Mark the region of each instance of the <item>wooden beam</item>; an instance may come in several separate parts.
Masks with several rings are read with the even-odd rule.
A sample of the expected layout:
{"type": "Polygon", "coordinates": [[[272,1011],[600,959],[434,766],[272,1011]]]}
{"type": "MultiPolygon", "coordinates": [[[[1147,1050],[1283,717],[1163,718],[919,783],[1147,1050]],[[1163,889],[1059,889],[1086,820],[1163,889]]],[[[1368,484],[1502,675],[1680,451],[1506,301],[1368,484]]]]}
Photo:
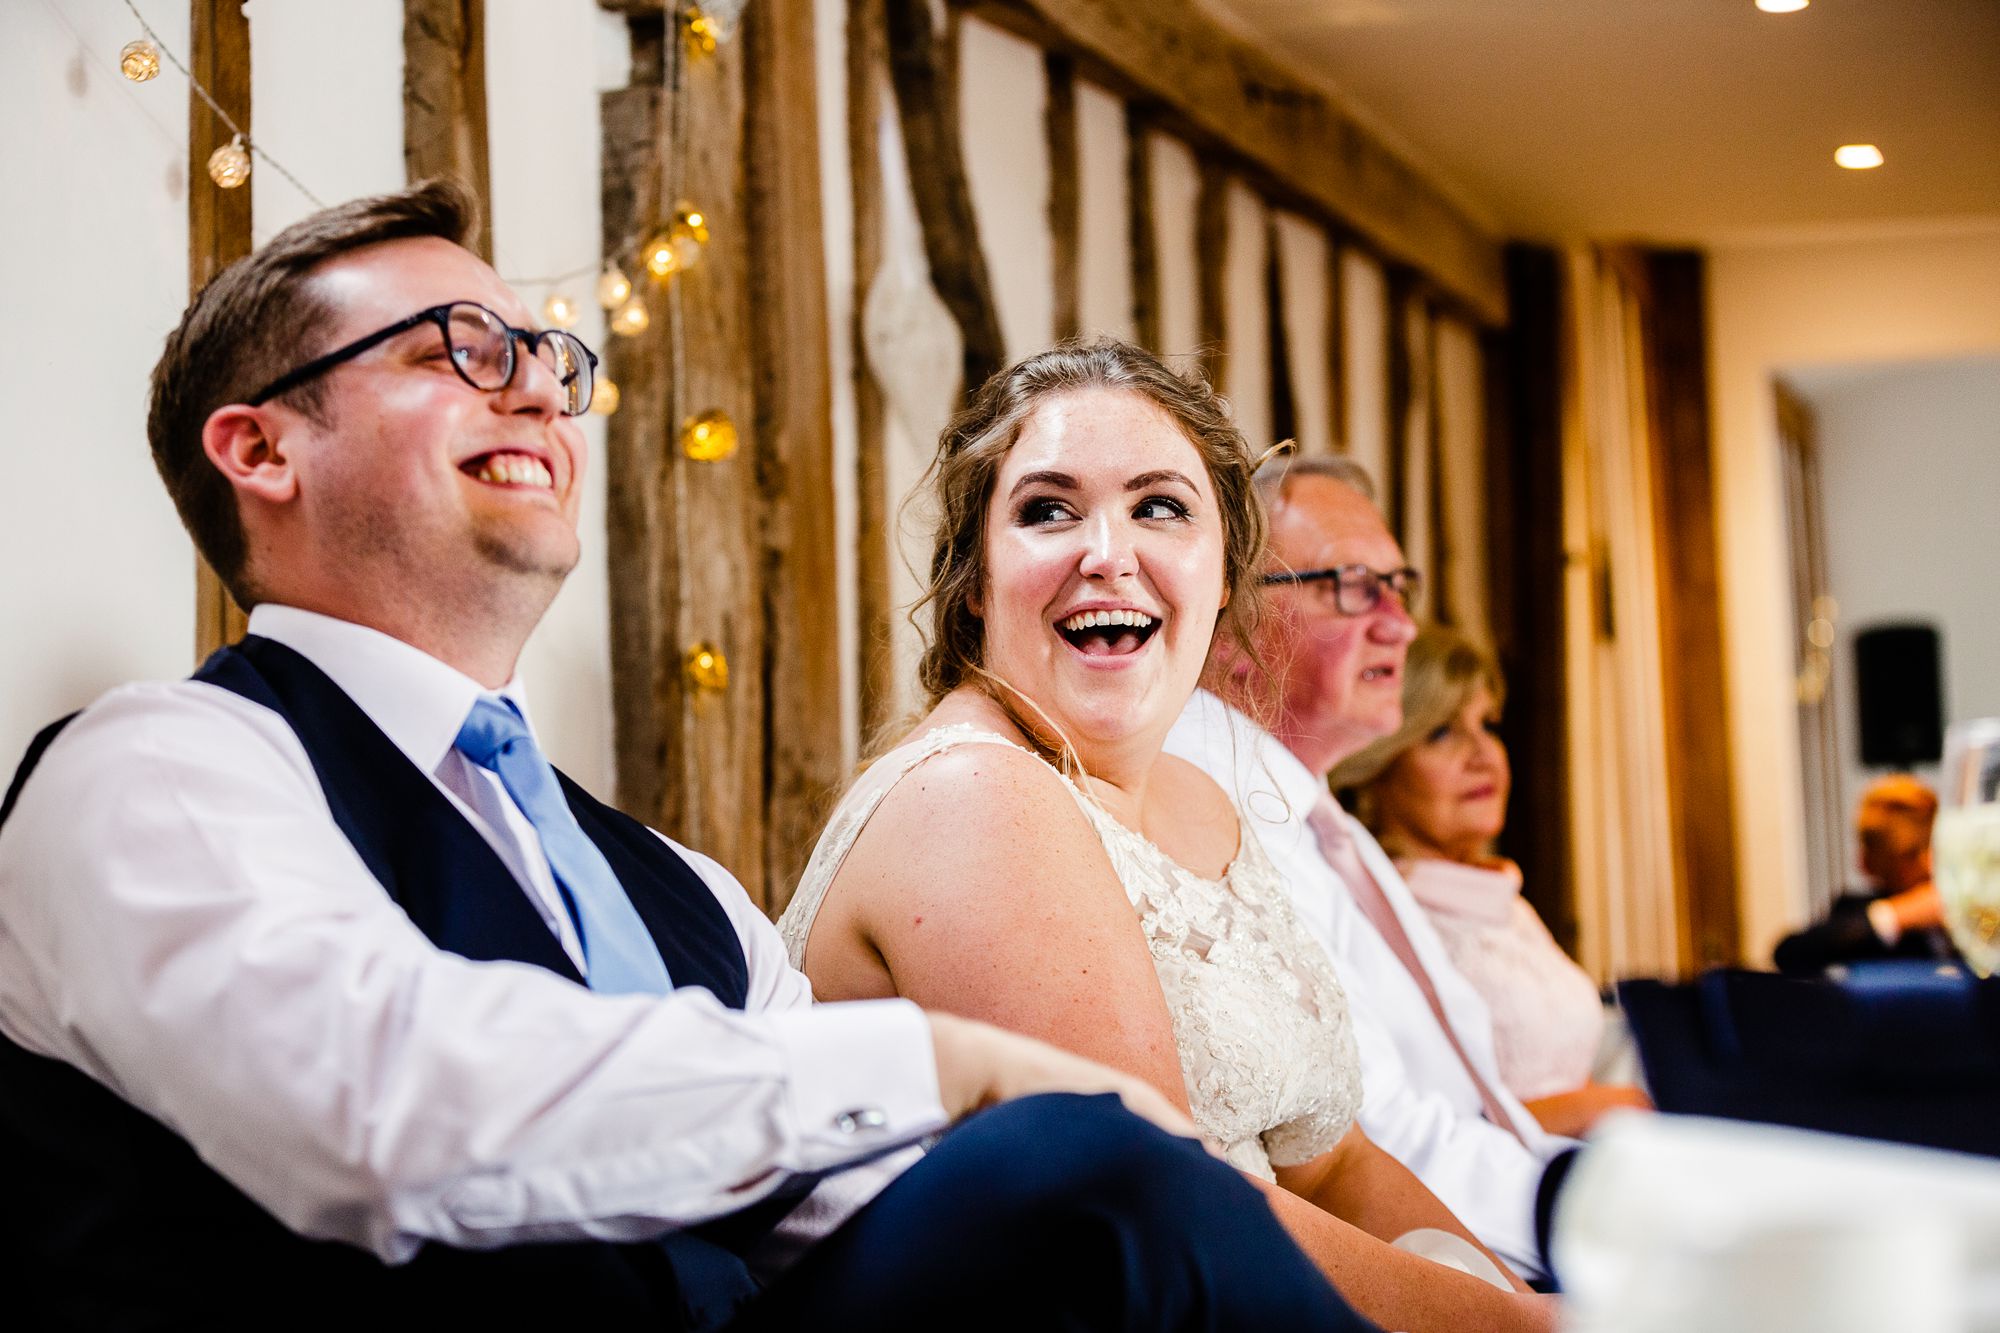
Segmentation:
{"type": "Polygon", "coordinates": [[[1348,376],[1346,368],[1345,279],[1344,249],[1337,233],[1330,230],[1326,233],[1328,261],[1327,348],[1329,384],[1328,409],[1332,418],[1330,436],[1335,452],[1345,454],[1351,449],[1347,417],[1348,376]]]}
{"type": "MultiPolygon", "coordinates": [[[[231,140],[232,132],[190,86],[189,95],[189,291],[197,293],[223,269],[252,250],[252,190],[246,186],[226,191],[214,185],[205,174],[210,154],[231,140]]],[[[194,77],[247,135],[251,129],[251,51],[248,21],[240,0],[194,0],[190,8],[190,68],[194,77]]],[[[198,659],[243,636],[247,619],[208,564],[196,555],[195,649],[198,659]]]]}
{"type": "Polygon", "coordinates": [[[1052,243],[1053,325],[1057,339],[1075,338],[1081,327],[1079,276],[1081,197],[1074,62],[1062,54],[1050,53],[1045,58],[1047,93],[1045,125],[1050,177],[1049,224],[1052,243]]]}
{"type": "Polygon", "coordinates": [[[762,503],[766,816],[764,856],[767,912],[780,913],[796,885],[844,777],[839,699],[841,687],[828,313],[819,175],[820,159],[812,5],[794,4],[752,8],[742,22],[747,68],[747,215],[751,224],[751,361],[756,369],[756,475],[762,503]]]}
{"type": "Polygon", "coordinates": [[[492,258],[491,200],[484,56],[484,0],[404,0],[404,154],[407,179],[413,183],[430,177],[452,177],[472,191],[480,206],[479,228],[469,248],[490,262],[492,258]]]}
{"type": "Polygon", "coordinates": [[[969,395],[1006,364],[1005,346],[977,226],[963,154],[959,115],[957,13],[948,10],[942,32],[935,28],[930,0],[884,0],[889,65],[900,111],[912,189],[923,232],[934,287],[959,326],[963,340],[962,394],[969,395]]]}
{"type": "Polygon", "coordinates": [[[1197,277],[1199,348],[1205,376],[1221,392],[1228,393],[1227,277],[1230,231],[1228,200],[1229,177],[1224,163],[1210,155],[1199,155],[1194,260],[1197,277]]]}
{"type": "Polygon", "coordinates": [[[1152,0],[1141,6],[1126,0],[958,0],[993,21],[1078,58],[1080,71],[1114,84],[1129,96],[1157,101],[1189,139],[1237,155],[1269,199],[1346,224],[1390,259],[1421,268],[1483,324],[1506,322],[1506,288],[1498,239],[1323,92],[1301,81],[1269,56],[1205,14],[1193,0],[1152,0]]]}
{"type": "Polygon", "coordinates": [[[682,199],[704,212],[712,235],[698,264],[674,277],[663,308],[681,356],[680,401],[673,406],[675,428],[697,413],[722,412],[736,425],[742,444],[733,456],[717,461],[690,460],[678,447],[671,451],[681,555],[681,653],[702,641],[720,646],[731,668],[726,690],[688,692],[684,751],[677,769],[686,788],[688,841],[730,868],[754,900],[766,904],[765,775],[766,709],[763,666],[768,649],[762,583],[764,556],[758,471],[769,444],[760,436],[753,378],[751,255],[754,233],[745,180],[747,50],[743,39],[720,43],[714,52],[689,58],[670,25],[667,41],[681,59],[678,80],[673,77],[675,55],[668,55],[669,117],[676,117],[680,175],[668,180],[662,218],[682,199]]]}
{"type": "Polygon", "coordinates": [[[1161,351],[1161,321],[1157,240],[1149,122],[1139,107],[1129,103],[1125,107],[1129,213],[1129,243],[1132,278],[1134,328],[1140,346],[1157,354],[1161,351]]]}
{"type": "MultiPolygon", "coordinates": [[[[683,679],[679,663],[680,553],[669,526],[677,517],[669,487],[674,440],[669,321],[662,307],[641,336],[607,338],[604,369],[620,389],[620,409],[606,420],[607,539],[617,804],[632,816],[669,833],[685,832],[683,792],[673,769],[682,748],[683,679]]],[[[642,17],[632,22],[633,83],[602,95],[602,244],[606,254],[617,254],[627,238],[658,219],[665,187],[664,25],[642,17]]]]}
{"type": "Polygon", "coordinates": [[[887,38],[883,0],[849,0],[847,29],[848,141],[854,221],[855,316],[850,331],[857,424],[857,588],[859,704],[862,751],[896,719],[895,663],[892,642],[895,498],[889,492],[886,452],[886,399],[870,368],[862,304],[883,262],[885,225],[879,118],[885,105],[890,105],[887,38]]]}
{"type": "Polygon", "coordinates": [[[1515,771],[1535,778],[1517,785],[1500,849],[1523,868],[1524,893],[1560,945],[1574,955],[1580,934],[1572,873],[1569,747],[1567,741],[1564,580],[1566,568],[1562,521],[1562,261],[1555,251],[1538,247],[1509,246],[1506,257],[1512,318],[1507,329],[1489,335],[1484,363],[1488,393],[1489,619],[1499,660],[1510,689],[1501,729],[1515,771]]]}
{"type": "Polygon", "coordinates": [[[1271,387],[1272,443],[1298,437],[1297,412],[1289,329],[1286,317],[1279,233],[1276,210],[1267,213],[1264,298],[1268,324],[1269,382],[1271,387]]]}
{"type": "Polygon", "coordinates": [[[1670,804],[1679,881],[1683,886],[1684,966],[1691,970],[1737,963],[1742,955],[1737,887],[1736,835],[1726,714],[1721,704],[1726,692],[1715,490],[1710,440],[1704,257],[1695,251],[1648,251],[1641,258],[1647,278],[1648,390],[1656,434],[1653,478],[1660,537],[1658,593],[1662,613],[1661,640],[1669,653],[1664,679],[1670,804]]]}

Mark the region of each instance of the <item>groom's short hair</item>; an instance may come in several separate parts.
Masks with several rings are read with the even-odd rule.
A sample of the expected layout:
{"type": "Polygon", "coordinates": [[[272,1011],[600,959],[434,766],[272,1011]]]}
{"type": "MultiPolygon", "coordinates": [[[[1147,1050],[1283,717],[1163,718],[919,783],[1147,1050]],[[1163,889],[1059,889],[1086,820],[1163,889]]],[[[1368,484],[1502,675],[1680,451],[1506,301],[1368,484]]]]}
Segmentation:
{"type": "MultiPolygon", "coordinates": [[[[247,551],[233,488],[207,458],[201,445],[205,422],[217,408],[242,401],[296,365],[326,350],[325,328],[335,313],[310,282],[315,270],[330,259],[380,242],[431,235],[462,245],[476,227],[478,210],[472,195],[454,181],[429,180],[397,193],[359,199],[319,211],[283,230],[262,248],[224,269],[195,296],[167,341],[153,372],[147,433],[155,465],[195,546],[241,605],[255,600],[244,579],[247,551]]],[[[325,383],[314,381],[282,395],[296,409],[318,420],[324,408],[325,383]]]]}

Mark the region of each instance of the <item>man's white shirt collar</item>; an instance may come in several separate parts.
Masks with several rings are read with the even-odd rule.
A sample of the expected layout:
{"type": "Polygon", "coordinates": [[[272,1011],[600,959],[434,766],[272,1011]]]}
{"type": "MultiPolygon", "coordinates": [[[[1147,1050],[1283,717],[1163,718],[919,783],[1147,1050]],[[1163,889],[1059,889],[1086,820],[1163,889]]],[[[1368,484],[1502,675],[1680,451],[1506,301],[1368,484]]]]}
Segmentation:
{"type": "Polygon", "coordinates": [[[1328,789],[1287,747],[1256,721],[1206,689],[1197,691],[1174,729],[1193,728],[1199,753],[1233,755],[1229,768],[1235,789],[1229,793],[1246,814],[1265,827],[1303,826],[1307,816],[1328,789]]]}
{"type": "Polygon", "coordinates": [[[266,603],[250,612],[248,631],[298,651],[333,680],[422,772],[434,774],[454,747],[457,735],[478,697],[492,695],[510,701],[526,721],[528,716],[519,676],[497,691],[488,691],[472,678],[415,647],[372,628],[298,608],[266,603]]]}

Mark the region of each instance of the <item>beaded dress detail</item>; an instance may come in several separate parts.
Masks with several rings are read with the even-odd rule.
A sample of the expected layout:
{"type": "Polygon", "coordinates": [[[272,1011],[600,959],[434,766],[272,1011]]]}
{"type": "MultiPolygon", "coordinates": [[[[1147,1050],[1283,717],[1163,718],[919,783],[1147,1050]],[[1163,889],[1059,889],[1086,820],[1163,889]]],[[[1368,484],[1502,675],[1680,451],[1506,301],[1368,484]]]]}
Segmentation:
{"type": "MultiPolygon", "coordinates": [[[[1247,824],[1240,822],[1240,851],[1219,881],[1201,878],[1179,865],[1141,834],[1122,825],[1066,776],[1052,768],[1090,821],[1139,919],[1167,1002],[1194,1120],[1234,1166],[1269,1180],[1275,1167],[1305,1163],[1331,1149],[1353,1123],[1361,1101],[1360,1070],[1345,998],[1325,953],[1295,918],[1282,882],[1247,824]]],[[[812,925],[830,884],[872,814],[896,783],[927,759],[961,744],[1019,745],[967,722],[930,730],[877,760],[847,793],[820,839],[796,893],[778,926],[795,967],[801,967],[812,925]]]]}

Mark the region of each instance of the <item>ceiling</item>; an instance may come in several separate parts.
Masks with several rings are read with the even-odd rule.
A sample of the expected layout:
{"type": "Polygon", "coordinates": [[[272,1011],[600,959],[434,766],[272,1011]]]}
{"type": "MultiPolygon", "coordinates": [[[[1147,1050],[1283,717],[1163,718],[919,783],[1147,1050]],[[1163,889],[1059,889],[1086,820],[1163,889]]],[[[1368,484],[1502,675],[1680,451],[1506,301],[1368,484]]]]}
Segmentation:
{"type": "Polygon", "coordinates": [[[1887,233],[2000,225],[2000,0],[1816,0],[1798,14],[1764,15],[1748,0],[1199,0],[1200,5],[1323,87],[1484,221],[1509,237],[1562,241],[1588,238],[1713,245],[1819,234],[1887,233]],[[1855,172],[1833,164],[1836,146],[1872,141],[1887,158],[1878,170],[1855,172]]]}

